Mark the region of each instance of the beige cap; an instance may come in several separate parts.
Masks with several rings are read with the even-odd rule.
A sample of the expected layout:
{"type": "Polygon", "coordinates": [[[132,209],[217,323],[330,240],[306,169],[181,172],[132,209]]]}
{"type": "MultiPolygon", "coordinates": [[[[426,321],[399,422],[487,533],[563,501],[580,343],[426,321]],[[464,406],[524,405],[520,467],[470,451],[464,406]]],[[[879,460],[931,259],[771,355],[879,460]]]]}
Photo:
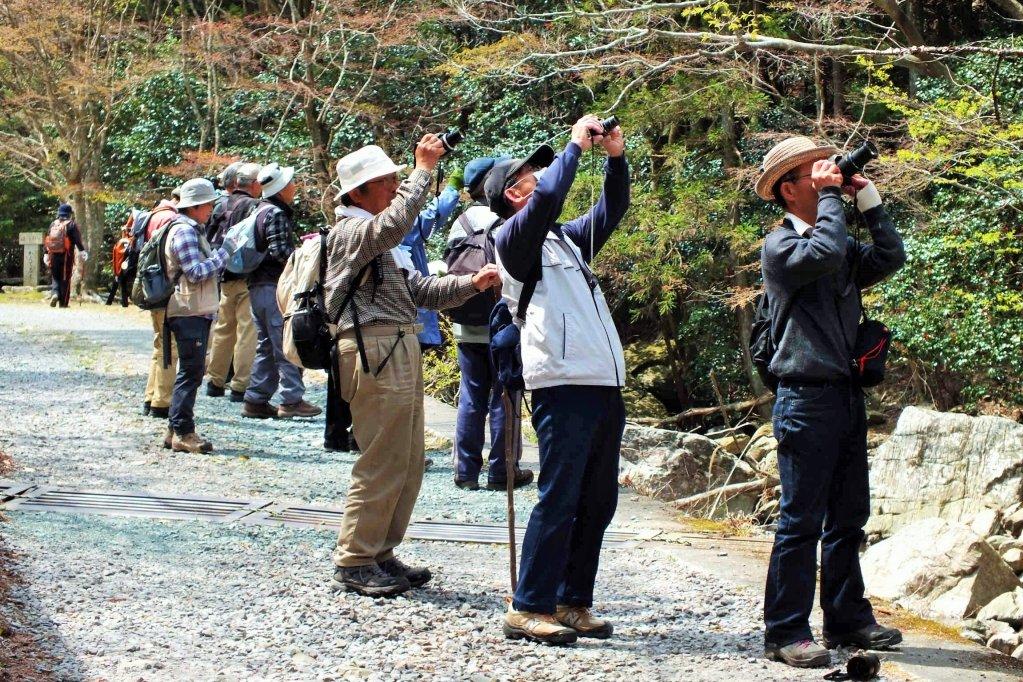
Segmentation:
{"type": "Polygon", "coordinates": [[[776,182],[789,171],[808,161],[815,161],[832,157],[840,153],[836,147],[830,145],[820,146],[809,138],[802,136],[795,136],[784,140],[776,145],[765,155],[761,168],[761,174],[756,183],[756,194],[767,201],[774,201],[773,189],[776,182]]]}

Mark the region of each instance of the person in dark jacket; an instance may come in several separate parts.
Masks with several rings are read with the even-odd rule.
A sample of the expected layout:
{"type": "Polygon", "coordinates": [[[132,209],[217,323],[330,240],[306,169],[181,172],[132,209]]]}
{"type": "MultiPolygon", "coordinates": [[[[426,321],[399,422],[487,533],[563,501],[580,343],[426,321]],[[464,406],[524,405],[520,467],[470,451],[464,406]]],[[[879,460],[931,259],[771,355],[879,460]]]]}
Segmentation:
{"type": "Polygon", "coordinates": [[[301,369],[287,360],[283,348],[283,318],[276,299],[276,288],[286,262],[296,248],[292,206],[296,193],[293,167],[281,168],[276,162],[263,167],[258,177],[263,199],[256,208],[256,247],[266,254],[263,260],[247,279],[253,318],[257,331],[257,346],[249,386],[244,395],[243,416],[253,418],[285,418],[318,416],[323,410],[303,400],[305,390],[301,369]],[[279,385],[281,389],[281,406],[273,406],[270,401],[279,385]]]}
{"type": "Polygon", "coordinates": [[[51,271],[53,296],[50,301],[50,306],[68,307],[71,293],[71,280],[75,262],[75,248],[81,250],[83,260],[88,260],[88,253],[84,246],[79,228],[75,220],[72,207],[68,204],[61,204],[58,208],[56,220],[51,223],[44,240],[46,255],[46,262],[51,271]]]}
{"type": "Polygon", "coordinates": [[[899,269],[906,259],[902,241],[872,182],[855,174],[848,185],[833,158],[838,149],[795,136],[780,143],[767,153],[756,189],[759,196],[786,210],[784,221],[765,240],[762,255],[764,285],[769,300],[776,351],[768,369],[780,379],[773,415],[782,490],[779,519],[768,574],[765,599],[765,656],[798,667],[828,666],[830,653],[813,640],[809,624],[817,574],[817,544],[821,543],[821,604],[824,616],[824,642],[827,648],[848,645],[872,649],[889,647],[903,641],[900,631],[877,624],[870,604],[865,597],[858,552],[864,539],[863,528],[869,516],[869,490],[864,396],[850,367],[861,311],[859,290],[876,284],[899,269]],[[843,192],[855,196],[856,207],[868,227],[872,244],[855,241],[847,229],[843,192]]]}
{"type": "MultiPolygon", "coordinates": [[[[224,397],[227,388],[230,368],[235,369],[230,381],[230,401],[242,402],[249,383],[256,345],[256,331],[253,321],[248,287],[245,276],[224,270],[221,276],[219,311],[212,330],[207,371],[207,396],[224,397]]],[[[215,248],[221,245],[229,229],[249,216],[259,202],[261,190],[258,180],[261,166],[254,163],[231,164],[221,175],[230,183],[229,195],[219,198],[207,229],[208,242],[215,248]]]]}
{"type": "Polygon", "coordinates": [[[112,251],[112,268],[114,277],[105,305],[111,306],[119,288],[121,295],[121,307],[128,307],[128,299],[132,286],[135,273],[128,270],[126,260],[131,241],[131,230],[134,223],[135,212],[132,211],[126,223],[122,228],[120,237],[114,245],[112,251]]]}

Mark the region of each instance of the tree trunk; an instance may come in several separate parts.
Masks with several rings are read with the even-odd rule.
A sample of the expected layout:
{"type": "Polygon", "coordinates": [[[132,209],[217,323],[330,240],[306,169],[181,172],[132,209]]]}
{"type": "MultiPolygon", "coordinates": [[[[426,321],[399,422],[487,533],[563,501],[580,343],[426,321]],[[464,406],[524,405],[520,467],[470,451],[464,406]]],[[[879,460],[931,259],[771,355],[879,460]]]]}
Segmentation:
{"type": "Polygon", "coordinates": [[[80,190],[73,193],[70,198],[70,202],[74,210],[76,220],[82,235],[83,242],[89,255],[89,260],[85,263],[83,277],[87,289],[95,289],[99,287],[99,278],[102,268],[104,245],[104,230],[105,202],[96,198],[95,194],[86,190],[80,190]]]}
{"type": "Polygon", "coordinates": [[[845,71],[844,66],[840,60],[832,60],[831,67],[832,109],[832,115],[837,118],[845,117],[845,99],[844,95],[845,79],[845,71]]]}

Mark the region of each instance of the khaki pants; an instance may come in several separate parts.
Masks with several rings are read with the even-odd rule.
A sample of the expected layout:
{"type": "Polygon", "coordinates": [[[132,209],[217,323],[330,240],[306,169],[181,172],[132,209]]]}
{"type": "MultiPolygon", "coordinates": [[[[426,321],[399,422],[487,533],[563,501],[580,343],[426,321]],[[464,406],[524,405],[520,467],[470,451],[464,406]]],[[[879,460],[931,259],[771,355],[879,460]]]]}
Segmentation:
{"type": "Polygon", "coordinates": [[[171,339],[171,353],[170,364],[164,369],[163,362],[163,334],[166,309],[158,309],[150,311],[154,334],[153,351],[145,394],[145,401],[150,402],[152,407],[169,408],[177,369],[177,351],[175,343],[171,339]]]}
{"type": "Polygon", "coordinates": [[[233,359],[234,373],[230,386],[231,391],[244,392],[248,387],[256,346],[256,332],[253,321],[248,288],[245,280],[232,280],[221,283],[221,295],[217,319],[211,331],[207,372],[209,382],[219,387],[224,387],[229,368],[233,359]]]}
{"type": "Polygon", "coordinates": [[[345,334],[339,341],[341,397],[350,403],[355,437],[362,450],[352,469],[351,483],[334,557],[334,564],[345,567],[368,565],[391,558],[395,547],[403,540],[421,485],[425,468],[423,386],[420,348],[413,324],[403,327],[374,326],[362,330],[371,373],[363,372],[353,333],[345,334]],[[393,347],[394,351],[377,377],[372,374],[393,347]],[[404,331],[404,336],[398,339],[399,330],[404,331]]]}

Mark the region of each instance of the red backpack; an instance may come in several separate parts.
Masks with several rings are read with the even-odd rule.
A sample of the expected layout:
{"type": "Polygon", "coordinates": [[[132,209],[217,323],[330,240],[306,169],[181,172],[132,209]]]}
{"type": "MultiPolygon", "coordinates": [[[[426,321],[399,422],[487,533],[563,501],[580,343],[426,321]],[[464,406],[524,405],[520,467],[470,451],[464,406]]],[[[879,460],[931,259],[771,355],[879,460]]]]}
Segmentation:
{"type": "Polygon", "coordinates": [[[50,225],[44,243],[47,254],[64,254],[67,250],[66,237],[67,239],[68,226],[71,220],[57,219],[50,225]]]}

